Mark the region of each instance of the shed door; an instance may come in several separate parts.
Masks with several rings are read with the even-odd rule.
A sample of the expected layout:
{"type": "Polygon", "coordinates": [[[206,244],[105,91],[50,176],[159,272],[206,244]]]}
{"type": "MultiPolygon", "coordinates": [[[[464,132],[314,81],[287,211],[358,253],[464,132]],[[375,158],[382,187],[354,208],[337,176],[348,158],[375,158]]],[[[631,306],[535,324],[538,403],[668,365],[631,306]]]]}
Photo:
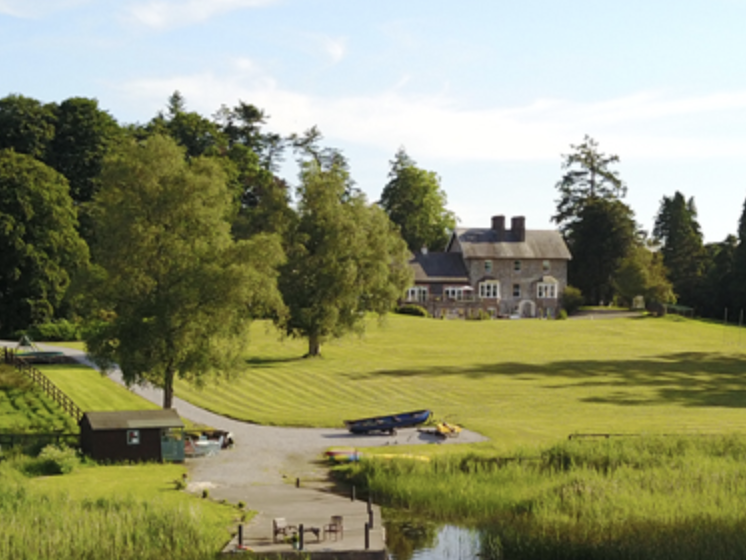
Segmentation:
{"type": "Polygon", "coordinates": [[[179,429],[164,429],[161,433],[161,458],[163,462],[183,462],[185,458],[184,447],[184,439],[183,430],[179,429]]]}

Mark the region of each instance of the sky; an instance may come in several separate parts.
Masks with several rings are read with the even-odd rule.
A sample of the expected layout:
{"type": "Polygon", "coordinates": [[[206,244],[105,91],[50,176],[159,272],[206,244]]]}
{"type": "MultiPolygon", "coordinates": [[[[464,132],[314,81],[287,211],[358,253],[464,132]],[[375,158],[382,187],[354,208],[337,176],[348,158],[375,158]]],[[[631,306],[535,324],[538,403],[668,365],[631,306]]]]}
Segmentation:
{"type": "MultiPolygon", "coordinates": [[[[187,109],[210,117],[223,105],[234,106],[241,100],[261,108],[269,115],[266,130],[286,135],[318,126],[327,146],[339,149],[348,157],[353,179],[371,201],[378,201],[396,151],[402,146],[419,167],[436,172],[461,227],[489,227],[491,215],[525,216],[528,229],[551,229],[563,156],[590,134],[603,152],[621,157],[616,169],[628,187],[627,201],[642,228],[651,231],[662,198],[678,191],[695,200],[705,241],[715,243],[736,232],[746,196],[746,0],[677,0],[602,2],[595,0],[397,0],[0,0],[0,97],[16,93],[50,103],[73,97],[91,97],[122,124],[148,122],[177,90],[186,98],[187,109]]],[[[297,184],[297,168],[290,159],[281,172],[293,184],[297,184]]]]}

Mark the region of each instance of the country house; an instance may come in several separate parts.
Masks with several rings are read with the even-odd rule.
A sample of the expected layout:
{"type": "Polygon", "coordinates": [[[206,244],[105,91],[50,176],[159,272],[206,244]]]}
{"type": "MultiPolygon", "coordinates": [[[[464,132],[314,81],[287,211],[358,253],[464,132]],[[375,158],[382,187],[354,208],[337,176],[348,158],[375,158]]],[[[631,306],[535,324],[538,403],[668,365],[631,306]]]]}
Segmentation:
{"type": "Polygon", "coordinates": [[[462,317],[473,316],[483,311],[494,317],[554,317],[559,310],[561,294],[567,285],[567,268],[571,255],[560,233],[554,230],[525,230],[525,217],[512,217],[510,230],[506,229],[505,216],[494,216],[490,228],[457,228],[453,233],[444,252],[429,252],[425,250],[413,256],[410,263],[414,271],[415,285],[407,291],[406,301],[424,307],[435,317],[462,317]]]}

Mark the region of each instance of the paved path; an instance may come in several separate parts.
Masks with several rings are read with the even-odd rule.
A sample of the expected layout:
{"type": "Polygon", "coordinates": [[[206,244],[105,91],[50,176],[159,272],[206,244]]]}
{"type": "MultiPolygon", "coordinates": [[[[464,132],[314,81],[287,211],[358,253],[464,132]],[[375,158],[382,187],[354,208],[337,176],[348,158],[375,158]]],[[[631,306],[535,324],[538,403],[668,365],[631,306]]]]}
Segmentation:
{"type": "MultiPolygon", "coordinates": [[[[346,514],[350,531],[345,531],[346,543],[322,543],[317,547],[350,548],[351,538],[362,539],[362,528],[367,518],[367,506],[359,502],[351,503],[349,498],[333,493],[333,483],[329,480],[327,464],[323,460],[323,451],[332,446],[374,447],[419,444],[440,444],[473,443],[486,440],[479,434],[464,429],[458,438],[445,440],[410,429],[399,430],[397,436],[356,436],[340,428],[295,428],[263,426],[235,420],[218,415],[175,397],[173,406],[181,416],[197,423],[232,432],[236,446],[213,457],[204,457],[186,460],[191,480],[189,489],[197,493],[207,487],[213,499],[225,499],[233,503],[244,501],[249,508],[260,512],[247,529],[247,540],[255,545],[260,541],[268,546],[272,517],[284,517],[294,524],[305,522],[306,526],[321,526],[329,522],[331,515],[346,514]],[[299,478],[300,488],[294,486],[299,478]]],[[[162,390],[153,387],[136,386],[129,389],[156,404],[162,404],[162,390]]],[[[94,367],[82,351],[39,344],[41,350],[59,350],[81,363],[94,367]]],[[[108,374],[113,381],[123,384],[121,372],[117,370],[108,374]]],[[[380,513],[376,507],[374,514],[378,520],[374,526],[380,527],[380,513]]],[[[0,341],[0,346],[16,346],[15,342],[0,341]]],[[[309,540],[309,550],[316,546],[312,536],[309,540]]],[[[382,542],[383,536],[376,534],[371,537],[382,542]]]]}

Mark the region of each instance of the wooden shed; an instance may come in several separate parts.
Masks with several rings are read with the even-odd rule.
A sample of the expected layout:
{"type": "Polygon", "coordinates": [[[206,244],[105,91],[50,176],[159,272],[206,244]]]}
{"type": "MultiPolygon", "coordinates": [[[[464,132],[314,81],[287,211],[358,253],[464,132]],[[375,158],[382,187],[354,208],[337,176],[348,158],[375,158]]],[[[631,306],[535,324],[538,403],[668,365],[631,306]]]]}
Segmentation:
{"type": "Polygon", "coordinates": [[[184,460],[184,425],[175,409],[156,410],[114,411],[85,412],[79,423],[81,434],[81,447],[83,452],[95,460],[104,462],[139,461],[154,461],[163,462],[184,460]]]}

